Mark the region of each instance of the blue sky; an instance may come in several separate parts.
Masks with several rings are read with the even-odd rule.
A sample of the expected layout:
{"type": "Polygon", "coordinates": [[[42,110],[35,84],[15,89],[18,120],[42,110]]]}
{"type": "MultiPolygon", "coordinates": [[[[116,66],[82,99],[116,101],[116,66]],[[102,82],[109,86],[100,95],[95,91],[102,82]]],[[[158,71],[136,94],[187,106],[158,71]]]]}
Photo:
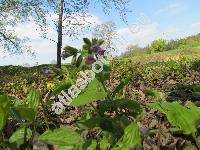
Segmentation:
{"type": "MultiPolygon", "coordinates": [[[[93,17],[91,20],[96,22],[93,26],[113,20],[116,23],[118,36],[119,36],[120,42],[116,42],[116,46],[118,49],[119,53],[124,52],[129,44],[137,44],[141,46],[144,46],[148,44],[152,41],[159,38],[164,38],[168,40],[183,37],[189,35],[200,33],[200,10],[199,8],[200,4],[200,0],[133,0],[128,4],[128,9],[133,11],[127,15],[128,24],[125,24],[120,18],[116,11],[112,10],[109,15],[105,15],[100,6],[96,5],[97,6],[91,8],[89,12],[93,17]],[[136,26],[139,30],[135,33],[131,32],[136,26]]],[[[34,22],[30,22],[26,24],[21,24],[16,27],[15,31],[21,36],[27,36],[31,37],[29,45],[36,51],[36,58],[32,58],[26,54],[19,56],[9,56],[4,53],[0,52],[0,65],[23,65],[27,63],[34,66],[37,62],[40,64],[55,62],[56,58],[56,44],[40,38],[39,33],[35,32],[36,26],[34,22]]],[[[81,38],[75,41],[71,41],[68,37],[64,37],[64,44],[80,47],[81,43],[81,38]]],[[[56,37],[56,33],[50,29],[50,34],[49,36],[53,38],[56,37]]],[[[86,36],[91,36],[89,31],[86,36]]]]}

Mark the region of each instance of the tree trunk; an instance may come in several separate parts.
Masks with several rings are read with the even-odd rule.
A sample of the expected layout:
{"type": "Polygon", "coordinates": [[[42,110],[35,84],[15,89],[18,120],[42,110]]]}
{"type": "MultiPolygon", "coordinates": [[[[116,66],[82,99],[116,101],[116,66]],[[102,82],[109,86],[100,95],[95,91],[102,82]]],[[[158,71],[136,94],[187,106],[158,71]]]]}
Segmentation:
{"type": "Polygon", "coordinates": [[[63,0],[59,0],[59,14],[58,23],[58,27],[57,31],[58,35],[57,50],[57,67],[60,68],[61,68],[61,56],[62,42],[62,30],[63,16],[63,0]]]}

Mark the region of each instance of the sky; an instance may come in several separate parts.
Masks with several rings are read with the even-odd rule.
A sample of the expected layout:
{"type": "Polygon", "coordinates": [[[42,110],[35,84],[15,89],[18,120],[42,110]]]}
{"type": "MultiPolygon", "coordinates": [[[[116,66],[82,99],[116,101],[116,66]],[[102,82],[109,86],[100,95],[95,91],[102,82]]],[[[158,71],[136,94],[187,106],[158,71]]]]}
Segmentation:
{"type": "MultiPolygon", "coordinates": [[[[109,14],[105,14],[100,5],[91,5],[94,6],[89,9],[90,18],[87,20],[92,23],[91,27],[110,21],[114,21],[116,25],[116,31],[118,35],[118,40],[114,42],[116,47],[119,54],[125,52],[128,45],[133,44],[133,45],[137,44],[140,46],[146,46],[154,40],[161,38],[163,38],[167,40],[180,38],[200,33],[200,10],[199,8],[200,4],[200,0],[132,0],[129,2],[128,9],[132,11],[126,15],[127,23],[123,22],[120,17],[116,10],[111,10],[109,14]]],[[[32,21],[28,23],[19,24],[15,29],[16,33],[21,37],[29,37],[31,42],[27,43],[35,51],[36,57],[34,58],[26,54],[20,55],[14,55],[10,56],[5,53],[4,54],[0,48],[0,66],[7,65],[20,65],[27,66],[28,64],[32,66],[38,64],[47,64],[56,62],[56,43],[50,41],[46,39],[41,38],[40,34],[37,30],[37,25],[32,21]]],[[[89,30],[85,35],[81,36],[76,40],[71,40],[69,37],[65,36],[63,40],[64,45],[71,45],[80,48],[82,43],[82,37],[93,37],[89,30]]],[[[49,38],[56,40],[56,32],[50,28],[48,31],[49,35],[48,34],[49,38]]],[[[51,15],[55,17],[57,15],[51,15]]],[[[64,63],[67,61],[61,61],[64,63]]]]}

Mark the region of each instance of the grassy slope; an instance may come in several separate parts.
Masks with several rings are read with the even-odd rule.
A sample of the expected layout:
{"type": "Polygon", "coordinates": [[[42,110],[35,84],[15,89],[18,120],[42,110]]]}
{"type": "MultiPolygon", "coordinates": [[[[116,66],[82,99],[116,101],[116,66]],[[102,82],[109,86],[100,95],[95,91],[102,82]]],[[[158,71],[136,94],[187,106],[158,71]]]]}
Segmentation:
{"type": "MultiPolygon", "coordinates": [[[[155,53],[151,54],[144,54],[136,56],[125,58],[121,58],[120,61],[130,61],[130,60],[135,63],[139,62],[142,63],[155,62],[159,62],[166,61],[170,59],[179,59],[177,58],[182,56],[182,55],[188,58],[196,59],[200,59],[200,44],[199,46],[190,48],[187,48],[183,50],[172,50],[164,52],[155,53]]],[[[4,78],[10,78],[13,76],[19,76],[22,78],[26,78],[27,76],[29,77],[33,75],[38,76],[35,74],[44,74],[44,70],[47,68],[55,68],[55,66],[53,65],[42,65],[38,66],[32,67],[12,66],[0,66],[0,81],[4,78]]]]}
{"type": "Polygon", "coordinates": [[[187,58],[200,59],[200,46],[196,46],[198,47],[187,48],[183,50],[172,50],[164,52],[161,52],[149,54],[144,54],[140,55],[127,58],[122,58],[121,61],[126,61],[130,60],[136,62],[158,62],[172,58],[170,59],[172,59],[177,57],[181,55],[185,56],[187,58]]]}

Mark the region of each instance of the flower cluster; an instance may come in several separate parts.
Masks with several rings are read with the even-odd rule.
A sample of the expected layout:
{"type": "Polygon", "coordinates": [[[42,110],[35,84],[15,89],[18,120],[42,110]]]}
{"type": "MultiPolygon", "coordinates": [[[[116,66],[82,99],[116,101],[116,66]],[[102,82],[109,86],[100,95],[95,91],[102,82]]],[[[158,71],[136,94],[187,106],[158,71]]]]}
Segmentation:
{"type": "Polygon", "coordinates": [[[93,45],[95,46],[91,46],[91,48],[90,48],[92,52],[94,52],[96,54],[101,56],[104,55],[105,51],[106,50],[102,49],[99,45],[93,45]]]}
{"type": "Polygon", "coordinates": [[[66,51],[62,51],[61,56],[61,57],[64,61],[67,57],[66,51]]]}
{"type": "MultiPolygon", "coordinates": [[[[92,53],[93,52],[96,56],[103,56],[105,52],[104,48],[103,50],[99,45],[94,45],[93,47],[92,45],[90,49],[92,53]]],[[[87,57],[86,60],[86,64],[90,65],[94,63],[95,61],[96,63],[96,60],[93,55],[91,55],[87,57]]]]}

